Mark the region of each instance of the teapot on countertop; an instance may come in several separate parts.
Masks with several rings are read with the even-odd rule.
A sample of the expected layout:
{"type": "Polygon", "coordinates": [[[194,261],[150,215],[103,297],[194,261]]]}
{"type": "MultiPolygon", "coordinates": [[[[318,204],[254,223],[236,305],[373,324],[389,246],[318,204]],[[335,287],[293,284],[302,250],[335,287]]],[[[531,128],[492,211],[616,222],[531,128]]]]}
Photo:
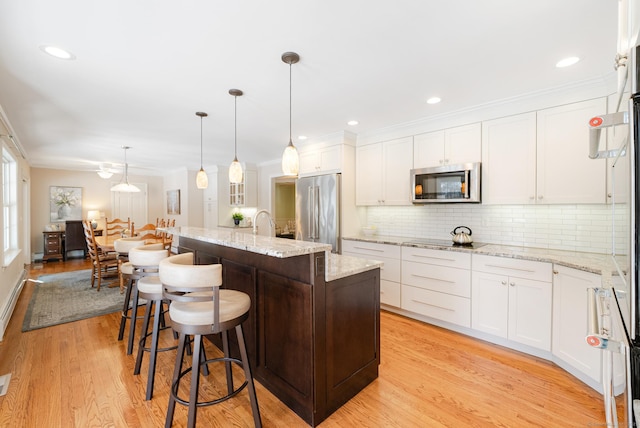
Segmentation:
{"type": "Polygon", "coordinates": [[[469,245],[473,243],[473,239],[471,237],[472,232],[471,229],[465,226],[459,226],[449,233],[454,237],[452,239],[454,244],[465,245],[469,245]],[[468,233],[464,231],[457,231],[460,229],[467,229],[468,233]]]}

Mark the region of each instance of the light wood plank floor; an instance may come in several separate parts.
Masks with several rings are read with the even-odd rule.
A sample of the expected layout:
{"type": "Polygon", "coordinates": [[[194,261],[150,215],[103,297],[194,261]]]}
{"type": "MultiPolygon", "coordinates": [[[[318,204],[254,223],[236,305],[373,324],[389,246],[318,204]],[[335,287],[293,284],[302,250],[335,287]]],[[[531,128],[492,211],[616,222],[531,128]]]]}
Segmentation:
{"type": "MultiPolygon", "coordinates": [[[[513,427],[583,427],[604,425],[603,406],[599,395],[552,363],[383,311],[381,317],[381,362],[379,378],[319,426],[323,428],[344,427],[445,427],[490,426],[513,427]]],[[[135,357],[125,355],[126,341],[117,342],[118,313],[48,328],[22,333],[21,325],[34,285],[28,282],[23,291],[0,349],[0,375],[8,373],[12,375],[7,395],[0,398],[0,427],[158,427],[163,425],[174,353],[168,352],[159,355],[154,396],[149,402],[144,400],[148,357],[144,361],[141,375],[133,376],[135,357]]],[[[198,409],[198,425],[204,427],[253,426],[247,392],[243,391],[239,396],[222,404],[198,409]]],[[[257,391],[264,427],[306,427],[305,423],[258,383],[257,391]]],[[[39,274],[89,268],[87,261],[74,260],[32,266],[29,277],[36,278],[39,274]]],[[[218,392],[215,373],[200,384],[206,394],[218,392]]],[[[186,410],[178,404],[174,426],[185,426],[186,410]]],[[[208,357],[218,351],[207,344],[208,357]]]]}

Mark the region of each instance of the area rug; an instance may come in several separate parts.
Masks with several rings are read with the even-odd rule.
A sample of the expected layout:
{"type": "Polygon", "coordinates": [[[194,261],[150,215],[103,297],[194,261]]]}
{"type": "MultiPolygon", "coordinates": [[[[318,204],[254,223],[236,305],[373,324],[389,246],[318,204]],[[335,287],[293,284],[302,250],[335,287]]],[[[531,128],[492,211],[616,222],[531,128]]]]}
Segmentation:
{"type": "Polygon", "coordinates": [[[113,284],[113,280],[103,281],[99,292],[91,286],[91,270],[80,270],[55,274],[41,275],[38,279],[43,283],[36,283],[23,323],[22,330],[24,332],[116,312],[122,309],[124,295],[119,293],[119,287],[108,288],[107,284],[113,284]]]}

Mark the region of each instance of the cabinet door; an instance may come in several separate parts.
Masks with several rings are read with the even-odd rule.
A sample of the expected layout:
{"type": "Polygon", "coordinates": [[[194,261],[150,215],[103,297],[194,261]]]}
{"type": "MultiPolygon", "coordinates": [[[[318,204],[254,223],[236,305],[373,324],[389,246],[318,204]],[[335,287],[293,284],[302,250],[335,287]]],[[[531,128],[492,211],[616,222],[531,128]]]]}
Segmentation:
{"type": "Polygon", "coordinates": [[[542,110],[537,113],[537,202],[547,204],[596,203],[605,203],[606,189],[606,162],[589,159],[588,154],[589,128],[588,123],[591,118],[606,111],[606,98],[601,98],[542,110]]]}
{"type": "Polygon", "coordinates": [[[567,363],[572,367],[598,383],[601,383],[601,350],[588,345],[585,339],[587,332],[588,319],[587,312],[587,289],[601,286],[601,279],[599,275],[555,265],[555,270],[553,290],[553,330],[552,351],[553,355],[567,363]]]}
{"type": "Polygon", "coordinates": [[[299,174],[311,174],[316,172],[319,167],[318,152],[310,147],[302,151],[302,149],[299,153],[299,174]]]}
{"type": "Polygon", "coordinates": [[[326,147],[320,151],[319,156],[319,168],[321,172],[332,171],[340,171],[342,163],[342,146],[338,145],[334,146],[326,147]]]}
{"type": "Polygon", "coordinates": [[[447,129],[445,131],[444,160],[444,164],[455,164],[471,162],[477,162],[481,161],[481,123],[475,123],[473,124],[447,129]]]}
{"type": "Polygon", "coordinates": [[[413,163],[413,137],[408,137],[400,139],[386,142],[383,145],[382,157],[383,167],[383,205],[411,205],[410,173],[413,163]]]}
{"type": "Polygon", "coordinates": [[[509,277],[509,306],[508,339],[547,351],[551,351],[552,289],[551,283],[518,278],[509,277]]]}
{"type": "Polygon", "coordinates": [[[508,306],[509,302],[508,291],[508,277],[484,272],[472,272],[472,321],[471,326],[473,329],[481,331],[505,338],[508,338],[508,306]]]}
{"type": "MultiPolygon", "coordinates": [[[[356,205],[379,205],[382,200],[382,186],[383,182],[382,165],[382,143],[368,145],[356,147],[356,205]]],[[[406,186],[409,187],[408,181],[406,186]]]]}
{"type": "Polygon", "coordinates": [[[414,168],[422,168],[439,166],[443,165],[445,160],[444,154],[445,134],[444,130],[442,130],[414,136],[414,160],[413,162],[414,168]]]}
{"type": "Polygon", "coordinates": [[[533,112],[482,122],[482,204],[526,204],[535,203],[536,185],[536,113],[533,112]]]}

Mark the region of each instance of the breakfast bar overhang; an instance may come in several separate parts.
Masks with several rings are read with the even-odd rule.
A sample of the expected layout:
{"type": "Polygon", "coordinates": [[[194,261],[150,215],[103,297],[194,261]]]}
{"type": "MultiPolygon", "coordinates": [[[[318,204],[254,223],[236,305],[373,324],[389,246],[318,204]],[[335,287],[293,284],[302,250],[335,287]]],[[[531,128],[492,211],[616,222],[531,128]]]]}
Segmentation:
{"type": "MultiPolygon", "coordinates": [[[[167,229],[178,240],[178,252],[193,252],[196,264],[222,263],[224,287],[245,292],[251,297],[250,315],[243,325],[254,378],[295,412],[311,426],[316,426],[370,383],[377,378],[380,359],[380,262],[330,254],[330,245],[261,236],[224,229],[208,229],[189,227],[167,229]]],[[[218,337],[209,337],[214,343],[221,344],[218,337]]],[[[232,351],[237,353],[236,344],[232,344],[232,351]]]]}

